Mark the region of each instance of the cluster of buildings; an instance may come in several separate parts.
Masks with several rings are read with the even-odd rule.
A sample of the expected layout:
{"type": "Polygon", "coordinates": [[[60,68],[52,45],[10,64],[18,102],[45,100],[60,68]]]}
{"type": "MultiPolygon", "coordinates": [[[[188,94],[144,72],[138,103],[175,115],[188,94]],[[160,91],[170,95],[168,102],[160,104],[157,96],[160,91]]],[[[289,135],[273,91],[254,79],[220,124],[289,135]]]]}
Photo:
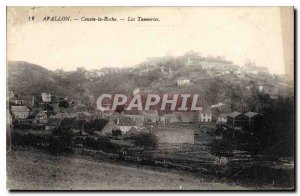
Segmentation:
{"type": "Polygon", "coordinates": [[[257,127],[257,125],[261,124],[262,120],[262,115],[258,113],[249,111],[250,112],[243,113],[235,111],[229,114],[220,114],[217,118],[217,124],[221,125],[216,131],[216,139],[218,140],[223,139],[224,135],[228,135],[234,139],[236,134],[237,135],[241,135],[248,134],[253,135],[255,130],[257,127]]]}
{"type": "MultiPolygon", "coordinates": [[[[142,131],[151,131],[160,137],[162,142],[172,142],[165,136],[169,134],[173,135],[177,129],[170,129],[166,130],[166,127],[179,124],[206,123],[212,123],[212,116],[211,112],[183,112],[161,113],[156,110],[142,111],[124,111],[120,113],[116,112],[101,112],[95,109],[91,109],[85,104],[80,102],[76,103],[72,100],[65,98],[59,98],[47,93],[41,93],[40,95],[32,96],[28,96],[14,95],[13,92],[9,92],[9,100],[8,123],[17,128],[21,128],[25,124],[33,129],[43,129],[48,131],[56,128],[69,129],[81,134],[86,134],[86,130],[91,128],[96,135],[132,134],[142,131]]],[[[179,129],[182,131],[175,134],[181,139],[171,141],[182,143],[182,142],[191,143],[194,133],[190,130],[185,130],[179,129]],[[190,135],[185,141],[183,135],[190,135]]]]}
{"type": "Polygon", "coordinates": [[[240,113],[240,112],[235,111],[229,114],[225,114],[223,113],[218,116],[216,122],[218,124],[226,124],[227,126],[236,130],[241,130],[246,128],[255,126],[262,118],[262,115],[258,113],[249,111],[249,112],[244,113],[240,113]]]}
{"type": "Polygon", "coordinates": [[[251,112],[242,113],[234,111],[228,115],[227,116],[227,124],[228,126],[237,130],[241,130],[246,128],[249,127],[255,126],[261,118],[262,117],[261,114],[254,112],[249,111],[251,112]]]}

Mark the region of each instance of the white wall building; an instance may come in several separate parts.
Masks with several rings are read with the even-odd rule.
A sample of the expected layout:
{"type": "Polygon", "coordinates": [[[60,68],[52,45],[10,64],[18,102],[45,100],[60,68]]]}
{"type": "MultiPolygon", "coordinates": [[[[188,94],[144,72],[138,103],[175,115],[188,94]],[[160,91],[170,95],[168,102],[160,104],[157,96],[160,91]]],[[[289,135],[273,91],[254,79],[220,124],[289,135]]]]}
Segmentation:
{"type": "Polygon", "coordinates": [[[209,123],[212,122],[212,113],[208,112],[200,112],[198,115],[198,122],[207,123],[205,122],[209,123]]]}
{"type": "Polygon", "coordinates": [[[177,86],[181,87],[182,86],[186,86],[190,85],[190,80],[186,79],[180,79],[178,80],[177,81],[177,86]]]}
{"type": "Polygon", "coordinates": [[[29,112],[30,110],[26,107],[28,106],[21,106],[17,105],[19,106],[11,106],[11,111],[15,118],[21,119],[25,119],[29,117],[29,112]]]}
{"type": "Polygon", "coordinates": [[[50,102],[51,100],[51,94],[45,93],[41,93],[42,101],[45,102],[50,102]]]}

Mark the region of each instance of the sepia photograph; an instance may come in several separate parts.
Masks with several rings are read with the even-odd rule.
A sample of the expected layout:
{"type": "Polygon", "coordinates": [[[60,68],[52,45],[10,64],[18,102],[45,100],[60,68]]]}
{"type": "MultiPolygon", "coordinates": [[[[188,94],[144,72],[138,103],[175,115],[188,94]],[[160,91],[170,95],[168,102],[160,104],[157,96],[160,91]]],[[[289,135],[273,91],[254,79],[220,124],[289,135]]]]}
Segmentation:
{"type": "Polygon", "coordinates": [[[162,190],[175,191],[270,191],[274,190],[295,191],[295,123],[295,108],[294,7],[123,7],[95,6],[91,7],[61,6],[6,6],[6,13],[6,182],[6,188],[10,191],[89,190],[102,191],[111,190],[158,191],[162,190]]]}

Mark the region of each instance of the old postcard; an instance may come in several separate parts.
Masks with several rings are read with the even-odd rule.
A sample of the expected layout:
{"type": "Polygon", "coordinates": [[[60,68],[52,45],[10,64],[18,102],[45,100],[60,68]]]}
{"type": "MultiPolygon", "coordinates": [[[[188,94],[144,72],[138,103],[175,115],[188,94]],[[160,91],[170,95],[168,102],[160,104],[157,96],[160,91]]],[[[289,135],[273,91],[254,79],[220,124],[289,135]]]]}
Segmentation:
{"type": "Polygon", "coordinates": [[[295,163],[294,36],[294,7],[16,7],[8,6],[7,11],[7,57],[6,128],[7,189],[12,190],[295,190],[295,163]]]}

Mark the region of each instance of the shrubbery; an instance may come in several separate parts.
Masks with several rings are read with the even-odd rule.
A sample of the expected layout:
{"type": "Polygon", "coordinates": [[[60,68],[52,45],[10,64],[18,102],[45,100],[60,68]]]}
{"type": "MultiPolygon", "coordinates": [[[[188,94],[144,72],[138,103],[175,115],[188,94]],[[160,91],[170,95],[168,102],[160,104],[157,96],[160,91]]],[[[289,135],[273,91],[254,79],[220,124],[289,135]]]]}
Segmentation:
{"type": "Polygon", "coordinates": [[[146,151],[150,148],[156,148],[157,146],[158,139],[157,138],[154,134],[149,133],[145,132],[141,132],[133,136],[132,137],[133,141],[134,139],[134,144],[137,146],[142,147],[146,151]]]}

